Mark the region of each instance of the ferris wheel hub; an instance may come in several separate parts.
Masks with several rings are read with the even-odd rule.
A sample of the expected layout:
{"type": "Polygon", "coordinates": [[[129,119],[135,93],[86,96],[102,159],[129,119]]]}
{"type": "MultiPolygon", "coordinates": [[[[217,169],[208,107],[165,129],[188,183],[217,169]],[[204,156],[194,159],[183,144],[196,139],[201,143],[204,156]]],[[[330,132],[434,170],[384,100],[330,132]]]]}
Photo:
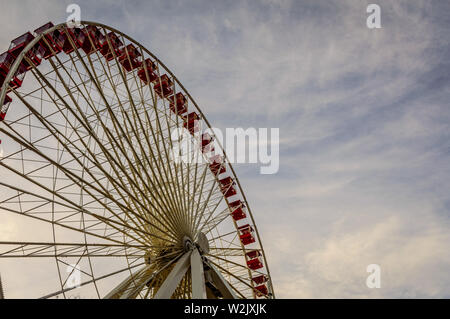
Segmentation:
{"type": "Polygon", "coordinates": [[[184,249],[186,252],[191,250],[194,249],[195,246],[193,242],[190,237],[186,236],[184,236],[183,241],[183,245],[184,249]]]}

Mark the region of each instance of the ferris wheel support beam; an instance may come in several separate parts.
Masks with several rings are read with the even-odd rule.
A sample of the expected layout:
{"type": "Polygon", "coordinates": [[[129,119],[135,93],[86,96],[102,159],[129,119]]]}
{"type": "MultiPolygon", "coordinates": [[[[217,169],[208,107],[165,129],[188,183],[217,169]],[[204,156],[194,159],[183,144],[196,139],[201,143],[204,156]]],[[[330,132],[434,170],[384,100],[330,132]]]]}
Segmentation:
{"type": "Polygon", "coordinates": [[[192,299],[205,299],[207,298],[205,282],[204,269],[203,261],[197,248],[195,248],[191,255],[191,265],[192,287],[192,299]]]}
{"type": "Polygon", "coordinates": [[[132,285],[137,281],[140,282],[148,269],[148,266],[142,268],[138,270],[130,276],[124,279],[120,284],[104,297],[104,299],[114,299],[119,297],[120,298],[130,295],[133,291],[129,288],[132,287],[136,287],[132,285]]]}
{"type": "Polygon", "coordinates": [[[183,277],[189,268],[190,264],[190,258],[192,251],[188,251],[179,259],[172,270],[163,283],[154,297],[156,299],[169,299],[172,295],[183,277]]]}
{"type": "Polygon", "coordinates": [[[220,272],[215,268],[213,264],[208,261],[206,258],[204,262],[208,267],[209,269],[209,273],[211,277],[211,280],[218,289],[222,294],[223,298],[228,299],[238,299],[237,295],[234,292],[229,283],[225,279],[220,272]]]}

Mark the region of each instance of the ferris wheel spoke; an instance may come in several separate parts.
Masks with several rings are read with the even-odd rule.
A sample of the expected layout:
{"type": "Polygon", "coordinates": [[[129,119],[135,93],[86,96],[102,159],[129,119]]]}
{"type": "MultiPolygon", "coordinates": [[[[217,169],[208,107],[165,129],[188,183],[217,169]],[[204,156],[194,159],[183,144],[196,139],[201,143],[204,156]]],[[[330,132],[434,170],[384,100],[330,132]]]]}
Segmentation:
{"type": "MultiPolygon", "coordinates": [[[[156,127],[150,130],[152,134],[153,138],[156,142],[157,150],[159,154],[163,154],[162,158],[166,159],[166,165],[162,165],[167,181],[171,181],[168,188],[167,188],[175,202],[178,209],[173,212],[173,213],[180,224],[182,225],[184,224],[183,228],[186,230],[187,226],[185,218],[181,212],[182,210],[180,200],[181,195],[179,190],[178,180],[176,181],[173,176],[173,168],[169,159],[169,153],[167,149],[166,141],[168,140],[171,146],[172,146],[170,127],[169,123],[167,119],[167,114],[163,112],[166,120],[168,136],[164,138],[160,138],[164,130],[158,113],[163,113],[157,107],[158,103],[158,97],[154,94],[152,89],[150,88],[150,84],[148,84],[153,100],[153,108],[156,115],[156,127]],[[155,137],[155,131],[159,132],[158,138],[155,137]],[[178,194],[174,184],[176,183],[178,188],[178,194]],[[162,143],[162,151],[160,145],[162,143]]],[[[150,120],[148,124],[151,124],[150,120]]],[[[117,56],[116,59],[117,62],[117,56]]]]}
{"type": "Polygon", "coordinates": [[[244,255],[244,253],[241,248],[219,247],[221,248],[211,247],[209,252],[211,255],[215,255],[220,256],[229,257],[233,256],[234,257],[238,256],[239,257],[244,255]]]}
{"type": "Polygon", "coordinates": [[[195,200],[195,197],[198,193],[201,196],[205,182],[208,170],[207,165],[203,165],[203,169],[201,173],[201,178],[197,179],[198,171],[199,166],[201,166],[198,162],[199,152],[196,152],[195,155],[196,157],[194,161],[195,165],[194,176],[190,176],[192,175],[190,171],[187,172],[189,181],[189,177],[193,177],[193,188],[192,195],[188,199],[188,203],[193,202],[192,206],[188,206],[190,219],[191,228],[197,231],[197,225],[196,221],[199,213],[200,200],[195,200]]]}
{"type": "Polygon", "coordinates": [[[109,293],[103,299],[129,299],[133,297],[139,293],[152,276],[151,268],[148,266],[146,266],[132,274],[130,277],[128,277],[109,293]]]}
{"type": "MultiPolygon", "coordinates": [[[[97,188],[93,187],[93,185],[89,183],[86,184],[89,184],[91,188],[93,188],[98,192],[103,193],[97,189],[99,188],[97,188]]],[[[87,191],[92,197],[92,194],[83,187],[83,190],[84,188],[86,192],[87,191]]],[[[143,217],[138,215],[136,215],[142,219],[143,217]]],[[[145,220],[146,222],[152,224],[147,220],[145,220]]],[[[28,105],[31,109],[32,108],[28,103],[27,107],[28,105]]],[[[104,196],[108,196],[104,193],[103,194],[104,196]]],[[[55,139],[56,137],[59,141],[58,137],[55,136],[55,139]]],[[[135,220],[133,219],[129,218],[133,221],[135,220]]],[[[27,105],[26,101],[22,101],[25,102],[27,105]]],[[[78,176],[75,175],[77,178],[78,176]]],[[[63,143],[62,143],[63,145],[65,144],[63,143]]],[[[71,151],[69,150],[68,150],[69,152],[71,151]]],[[[93,177],[92,174],[91,176],[93,177]]],[[[37,116],[39,116],[38,114],[37,116]]],[[[73,175],[75,174],[71,174],[73,175]]],[[[112,211],[111,213],[113,213],[112,211]]],[[[67,150],[67,147],[66,148],[67,150]]],[[[75,159],[75,156],[74,157],[75,159]]],[[[95,178],[94,179],[95,181],[95,178]]],[[[95,196],[94,197],[95,199],[95,196]]]]}
{"type": "MultiPolygon", "coordinates": [[[[32,109],[32,107],[25,101],[23,101],[28,107],[32,109]]],[[[66,146],[66,148],[70,153],[70,151],[66,146]]],[[[42,122],[45,126],[45,123],[43,121],[42,122]]],[[[58,137],[54,136],[58,139],[59,141],[58,137]]],[[[62,143],[60,144],[64,145],[64,143],[62,143]]],[[[73,157],[76,159],[77,159],[75,156],[73,157]]],[[[63,136],[65,135],[60,134],[63,136]]],[[[98,181],[97,183],[99,184],[98,181]]],[[[131,220],[133,220],[132,218],[131,220]]],[[[19,97],[20,97],[20,96],[19,95],[19,97]]],[[[51,130],[50,129],[50,131],[51,131],[51,130]]],[[[78,162],[79,162],[79,161],[78,160],[78,162]]],[[[95,181],[95,178],[94,179],[95,181]]],[[[100,185],[101,185],[101,184],[100,183],[100,185]]],[[[91,184],[91,186],[92,186],[92,185],[91,184]]],[[[97,190],[98,190],[98,189],[97,188],[97,190]]],[[[94,198],[95,198],[95,197],[94,196],[94,198]]]]}
{"type": "MultiPolygon", "coordinates": [[[[122,113],[124,117],[130,125],[138,142],[141,152],[144,154],[146,153],[144,148],[142,144],[140,142],[139,136],[134,128],[137,124],[135,120],[134,125],[129,118],[127,112],[123,110],[122,103],[120,102],[120,98],[115,87],[113,86],[112,85],[114,93],[116,94],[119,106],[122,110],[122,113]]],[[[132,114],[135,115],[137,113],[131,94],[129,94],[130,102],[131,106],[132,114]]],[[[151,178],[148,174],[148,170],[146,169],[145,165],[142,164],[142,165],[144,169],[143,170],[148,179],[148,181],[152,184],[152,188],[154,185],[151,178]]],[[[146,134],[145,130],[142,126],[142,122],[138,121],[141,125],[142,131],[145,136],[146,136],[146,134]]],[[[102,61],[102,67],[106,73],[106,69],[103,62],[102,61]]],[[[108,69],[110,74],[111,72],[110,68],[108,64],[107,63],[108,69]]],[[[149,162],[149,167],[151,168],[153,173],[152,165],[149,162]]],[[[148,161],[148,157],[144,156],[144,160],[148,161]]],[[[138,158],[135,152],[134,155],[137,160],[138,158]]],[[[140,118],[139,113],[137,116],[140,121],[140,118]]],[[[140,177],[141,173],[139,170],[138,174],[140,177]]],[[[151,189],[148,193],[152,194],[151,189]]],[[[151,151],[151,146],[149,146],[149,147],[151,151]]],[[[91,68],[92,66],[92,61],[91,63],[91,68]]],[[[109,76],[108,79],[110,78],[109,76]]]]}
{"type": "MultiPolygon", "coordinates": [[[[129,93],[129,96],[132,107],[134,109],[133,116],[138,119],[139,124],[146,138],[147,143],[151,151],[153,148],[149,141],[148,135],[145,129],[141,118],[138,114],[134,101],[129,93]]],[[[142,101],[144,100],[144,92],[143,94],[144,87],[142,81],[136,78],[136,73],[132,71],[132,75],[142,101]]],[[[152,95],[152,101],[155,108],[155,113],[157,116],[159,112],[156,107],[157,103],[156,97],[153,93],[150,86],[145,86],[152,95]]],[[[173,205],[177,205],[179,210],[181,209],[185,212],[185,205],[180,209],[180,200],[175,204],[173,198],[173,192],[171,192],[172,196],[171,195],[173,205]]],[[[128,92],[130,92],[130,90],[124,78],[125,75],[121,72],[125,87],[126,87],[128,92]]],[[[160,159],[167,162],[165,163],[170,166],[170,160],[167,156],[165,159],[160,159]]],[[[181,194],[179,186],[179,180],[177,180],[176,184],[178,187],[179,194],[178,199],[181,195],[184,198],[181,194]]],[[[170,126],[168,120],[167,122],[167,130],[169,134],[170,134],[170,126]]],[[[165,139],[171,141],[170,135],[168,135],[165,139]]],[[[155,159],[154,153],[152,151],[153,159],[155,159]]],[[[178,178],[178,174],[175,170],[175,174],[178,178]]],[[[129,54],[127,57],[130,60],[129,54]]],[[[151,121],[148,122],[152,125],[151,121]]],[[[159,131],[163,134],[162,130],[159,131]]],[[[169,166],[169,171],[171,170],[169,166]]],[[[169,177],[166,175],[167,179],[169,177]]],[[[183,186],[184,184],[182,179],[183,186]]],[[[165,114],[167,120],[166,113],[165,114]]]]}
{"type": "MultiPolygon", "coordinates": [[[[118,145],[118,148],[121,149],[124,156],[127,160],[129,164],[132,169],[131,171],[134,172],[135,168],[126,155],[127,154],[123,152],[122,148],[118,145]]],[[[146,185],[145,181],[141,178],[139,174],[134,174],[135,179],[141,179],[142,183],[146,185]]],[[[103,124],[101,120],[99,118],[100,122],[101,126],[102,125],[104,130],[108,133],[109,131],[103,124]]],[[[118,129],[120,130],[123,128],[119,125],[115,124],[116,130],[118,129]]],[[[117,120],[113,113],[110,113],[112,119],[113,118],[117,123],[117,120]]],[[[114,139],[109,138],[110,142],[113,143],[113,139],[117,145],[117,139],[114,139]]],[[[132,184],[133,180],[128,177],[129,176],[125,174],[125,175],[132,184]]],[[[100,94],[102,94],[101,89],[97,86],[100,94]]],[[[144,193],[142,197],[146,201],[146,197],[144,193]]],[[[86,64],[83,63],[85,68],[88,72],[86,64]]],[[[121,130],[123,136],[127,135],[122,131],[121,130]]],[[[105,98],[103,96],[103,100],[107,103],[105,98]]],[[[95,78],[93,78],[93,82],[95,83],[95,78]]],[[[95,109],[93,109],[94,113],[96,113],[95,109]]],[[[164,223],[159,220],[160,223],[164,224],[164,223]]],[[[131,149],[133,151],[134,151],[132,146],[131,149]]],[[[91,73],[89,73],[91,77],[92,77],[91,73]]],[[[152,205],[151,201],[149,204],[152,205]]],[[[108,134],[105,135],[109,136],[108,134]]],[[[140,201],[137,202],[140,203],[140,201]]],[[[156,228],[158,228],[157,225],[156,228]]],[[[120,138],[119,141],[121,140],[120,138]]],[[[122,146],[123,148],[123,143],[122,146]]],[[[141,191],[139,188],[138,189],[141,191]]]]}
{"type": "Polygon", "coordinates": [[[199,231],[203,231],[205,229],[204,234],[205,232],[205,235],[209,233],[214,229],[220,225],[223,221],[230,217],[230,215],[228,207],[223,210],[223,211],[219,213],[213,218],[208,221],[205,221],[205,222],[199,231]]]}
{"type": "MultiPolygon", "coordinates": [[[[213,194],[213,192],[215,188],[214,187],[217,181],[215,179],[213,183],[213,184],[209,191],[208,190],[208,195],[206,199],[203,204],[202,208],[199,208],[200,214],[198,219],[197,220],[196,225],[196,229],[198,229],[202,219],[203,217],[205,220],[204,225],[205,224],[209,222],[209,220],[210,220],[223,199],[221,195],[215,204],[213,202],[213,208],[210,212],[207,218],[205,219],[205,212],[208,206],[208,204],[213,194]]],[[[201,227],[199,231],[200,231],[204,228],[202,227],[201,227]]]]}
{"type": "Polygon", "coordinates": [[[122,169],[123,169],[123,168],[122,167],[122,169]]]}
{"type": "MultiPolygon", "coordinates": [[[[44,189],[48,192],[53,194],[72,204],[73,206],[77,206],[76,204],[49,189],[41,184],[25,175],[19,173],[21,176],[29,181],[30,181],[44,189]]],[[[19,143],[21,143],[21,141],[19,141],[13,136],[1,128],[0,131],[1,131],[7,135],[14,139],[19,143]]],[[[112,222],[116,224],[118,223],[118,222],[110,220],[110,219],[103,217],[102,216],[102,221],[104,222],[112,222]]],[[[14,169],[8,166],[1,162],[0,161],[0,165],[1,165],[13,171],[14,171],[14,169]]],[[[89,213],[90,215],[94,217],[99,218],[100,216],[96,214],[89,213]]],[[[79,207],[80,211],[81,212],[85,211],[84,209],[79,207]]],[[[107,223],[118,230],[117,227],[112,226],[111,223],[107,223]]],[[[136,229],[127,225],[131,229],[136,230],[136,229]]],[[[18,173],[16,170],[15,173],[18,173]]],[[[125,224],[121,224],[122,226],[125,224]]],[[[135,240],[137,239],[133,237],[135,240]]]]}
{"type": "Polygon", "coordinates": [[[137,246],[124,243],[123,245],[113,244],[98,244],[76,243],[30,242],[18,242],[0,241],[0,247],[9,249],[5,251],[0,251],[0,258],[23,258],[36,257],[40,258],[59,257],[76,257],[85,256],[84,252],[86,248],[92,249],[88,255],[90,257],[123,257],[127,256],[136,257],[143,257],[145,253],[143,252],[150,247],[146,246],[137,246]],[[125,253],[125,249],[133,249],[129,252],[125,253]]]}
{"type": "MultiPolygon", "coordinates": [[[[38,213],[30,214],[32,212],[24,213],[22,209],[20,210],[13,209],[5,206],[6,201],[3,201],[1,208],[6,211],[34,219],[71,230],[78,232],[84,233],[92,236],[122,244],[122,242],[96,233],[86,231],[85,229],[76,228],[63,223],[59,223],[51,219],[37,216],[38,213]]],[[[37,194],[29,192],[25,190],[0,182],[0,185],[10,188],[16,191],[29,196],[35,197],[48,202],[50,204],[54,204],[69,208],[74,211],[80,211],[78,212],[86,211],[86,209],[79,207],[74,206],[70,201],[66,200],[61,195],[56,195],[69,203],[69,204],[57,202],[53,199],[49,199],[37,194]]],[[[18,172],[0,162],[0,165],[9,169],[18,174],[18,172]]],[[[44,189],[46,188],[36,182],[31,180],[31,181],[44,189]]],[[[51,190],[45,189],[51,193],[51,190]]]]}
{"type": "MultiPolygon", "coordinates": [[[[163,130],[159,121],[158,113],[164,113],[157,109],[157,102],[158,100],[149,84],[144,87],[143,82],[137,79],[135,71],[130,73],[133,78],[139,93],[141,99],[143,102],[144,98],[143,89],[147,88],[151,95],[152,103],[154,107],[154,112],[156,116],[157,124],[157,131],[163,134],[163,130]]],[[[119,71],[121,75],[124,85],[128,93],[128,97],[131,105],[134,110],[133,114],[135,118],[137,113],[136,106],[132,97],[130,93],[130,89],[126,77],[127,76],[119,66],[119,71]]],[[[179,210],[181,209],[179,199],[180,195],[178,192],[178,196],[174,195],[173,189],[170,188],[172,203],[175,203],[174,197],[177,198],[176,203],[179,210]]],[[[150,147],[150,151],[152,148],[150,145],[148,137],[142,123],[141,118],[137,116],[140,125],[146,138],[147,143],[150,147]]],[[[173,176],[169,176],[165,169],[167,180],[173,180],[173,176]]],[[[127,58],[129,63],[131,63],[131,60],[127,49],[126,52],[127,58]]],[[[170,135],[161,140],[163,141],[169,139],[169,142],[171,142],[170,135]]],[[[158,152],[160,152],[159,146],[159,142],[155,140],[155,143],[158,148],[158,152]]],[[[167,121],[167,128],[169,135],[170,133],[170,126],[167,121]]],[[[146,112],[148,123],[152,126],[152,121],[148,119],[148,115],[146,112]]],[[[165,157],[166,161],[166,164],[169,164],[167,152],[165,157]]],[[[115,55],[115,60],[117,65],[119,63],[115,55]]],[[[170,166],[169,168],[168,172],[171,172],[170,166]]],[[[154,129],[152,127],[151,130],[153,133],[154,129]]],[[[152,151],[153,159],[155,157],[152,151]]],[[[161,161],[165,159],[160,157],[161,161]]],[[[148,73],[146,76],[148,80],[148,73]]],[[[162,144],[165,146],[165,143],[162,144]]]]}
{"type": "MultiPolygon", "coordinates": [[[[70,204],[74,207],[77,207],[80,212],[83,212],[102,221],[106,223],[113,228],[123,233],[123,230],[112,225],[119,225],[128,229],[133,230],[139,233],[149,235],[153,237],[160,237],[130,226],[123,220],[124,224],[110,219],[87,211],[81,207],[80,207],[68,199],[63,197],[59,194],[54,192],[38,182],[32,179],[27,176],[22,174],[14,169],[6,165],[0,161],[0,165],[6,168],[19,175],[50,193],[62,199],[70,204]]],[[[129,236],[140,243],[141,241],[133,236],[129,236]]],[[[122,219],[115,214],[114,214],[118,219],[122,221],[122,219]]],[[[14,212],[16,211],[6,208],[2,208],[14,212]]],[[[2,127],[0,131],[2,131],[6,134],[2,127]]],[[[51,223],[55,223],[53,220],[51,223]]],[[[45,220],[44,218],[40,220],[45,220]]],[[[21,214],[21,212],[18,213],[21,214]]]]}
{"type": "MultiPolygon", "coordinates": [[[[191,222],[193,226],[192,227],[197,230],[200,223],[201,219],[203,216],[203,212],[201,208],[202,202],[199,200],[194,201],[195,199],[195,194],[200,195],[197,194],[201,194],[204,187],[206,178],[207,176],[208,169],[205,165],[202,173],[202,177],[201,177],[198,185],[194,184],[193,196],[192,201],[193,199],[194,203],[192,206],[192,211],[195,211],[194,217],[193,217],[191,222]]],[[[210,188],[210,193],[212,193],[214,188],[210,188]]]]}

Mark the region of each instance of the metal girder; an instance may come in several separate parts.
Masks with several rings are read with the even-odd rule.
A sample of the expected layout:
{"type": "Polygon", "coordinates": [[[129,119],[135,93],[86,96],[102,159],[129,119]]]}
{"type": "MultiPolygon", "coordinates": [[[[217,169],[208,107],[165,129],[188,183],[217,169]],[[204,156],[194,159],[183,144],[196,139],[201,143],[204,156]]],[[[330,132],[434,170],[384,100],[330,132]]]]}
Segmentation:
{"type": "Polygon", "coordinates": [[[174,267],[161,286],[154,297],[156,299],[169,299],[172,295],[177,287],[179,283],[189,268],[190,264],[190,258],[192,251],[188,251],[178,260],[174,267]]]}
{"type": "Polygon", "coordinates": [[[125,299],[135,297],[141,290],[152,274],[148,272],[149,267],[147,266],[140,269],[124,280],[120,284],[104,297],[104,299],[125,299]]]}
{"type": "Polygon", "coordinates": [[[192,253],[190,259],[191,257],[191,265],[192,287],[192,299],[205,299],[207,298],[205,282],[204,271],[204,267],[202,259],[200,254],[197,248],[195,248],[192,253]]]}
{"type": "Polygon", "coordinates": [[[212,263],[205,259],[204,263],[210,268],[208,272],[210,276],[210,279],[215,286],[220,292],[222,295],[224,299],[238,299],[238,298],[234,291],[231,287],[230,285],[212,263]]]}

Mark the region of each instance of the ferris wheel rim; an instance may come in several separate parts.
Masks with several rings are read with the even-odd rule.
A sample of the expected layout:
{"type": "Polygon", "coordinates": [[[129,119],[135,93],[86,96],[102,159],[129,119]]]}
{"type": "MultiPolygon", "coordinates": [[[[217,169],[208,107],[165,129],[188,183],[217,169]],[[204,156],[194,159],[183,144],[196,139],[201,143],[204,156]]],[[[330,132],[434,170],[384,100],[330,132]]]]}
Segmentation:
{"type": "MultiPolygon", "coordinates": [[[[212,128],[207,118],[189,92],[178,79],[175,75],[162,61],[143,45],[131,37],[112,27],[104,24],[90,21],[80,21],[79,23],[86,26],[89,25],[100,27],[118,34],[137,46],[161,65],[188,97],[193,104],[195,108],[200,114],[202,119],[210,130],[212,128]]],[[[241,196],[245,204],[253,227],[256,235],[268,277],[268,281],[272,298],[275,298],[275,294],[268,263],[256,222],[238,177],[222,146],[218,140],[217,142],[222,152],[226,165],[230,168],[233,179],[235,180],[241,196]]],[[[13,76],[24,59],[25,55],[47,34],[57,29],[64,28],[68,23],[61,23],[56,25],[55,25],[37,36],[29,43],[25,47],[15,61],[3,83],[0,93],[0,102],[3,102],[7,93],[7,88],[13,76]]],[[[242,251],[246,251],[245,247],[242,246],[242,251]]]]}

